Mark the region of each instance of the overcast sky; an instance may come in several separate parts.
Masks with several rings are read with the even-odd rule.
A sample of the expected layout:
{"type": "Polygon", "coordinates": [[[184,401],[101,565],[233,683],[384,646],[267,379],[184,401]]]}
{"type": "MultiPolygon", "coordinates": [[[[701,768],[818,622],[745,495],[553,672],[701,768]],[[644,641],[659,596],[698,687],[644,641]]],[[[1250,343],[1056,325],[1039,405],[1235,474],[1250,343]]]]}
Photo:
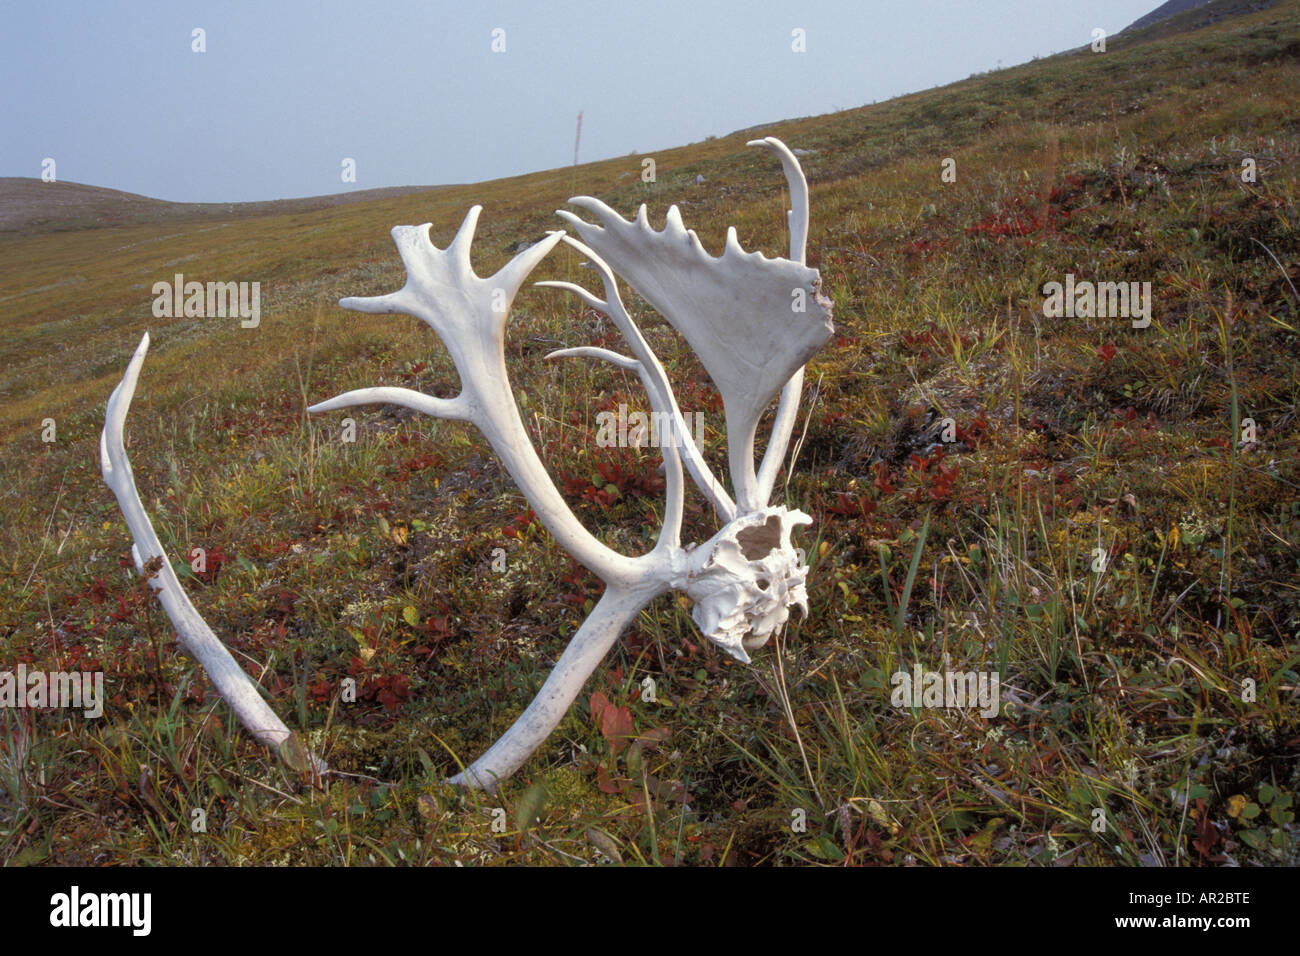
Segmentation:
{"type": "Polygon", "coordinates": [[[36,0],[5,5],[0,43],[0,176],[40,176],[44,158],[55,159],[57,178],[179,201],[239,201],[297,197],[384,186],[478,181],[571,164],[577,114],[584,111],[580,159],[588,161],[676,146],[762,123],[850,108],[1087,44],[1096,26],[1114,33],[1159,5],[1160,0],[609,0],[461,0],[208,0],[36,0]],[[356,183],[342,181],[344,159],[354,160],[356,183]],[[202,28],[206,52],[194,52],[194,29],[202,28]],[[801,29],[806,52],[794,52],[801,29]]]}

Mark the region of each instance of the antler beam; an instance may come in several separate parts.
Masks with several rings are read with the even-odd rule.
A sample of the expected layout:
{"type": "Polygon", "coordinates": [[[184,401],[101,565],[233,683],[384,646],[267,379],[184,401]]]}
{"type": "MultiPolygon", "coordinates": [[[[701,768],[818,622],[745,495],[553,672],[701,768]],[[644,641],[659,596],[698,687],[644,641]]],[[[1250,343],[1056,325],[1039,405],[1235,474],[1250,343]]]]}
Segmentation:
{"type": "Polygon", "coordinates": [[[151,338],[145,333],[127,368],[123,378],[110,397],[100,441],[102,476],[114,493],[134,539],[132,555],[137,570],[145,574],[176,629],[181,645],[201,664],[219,694],[253,736],[277,752],[291,768],[320,777],[327,769],[324,762],[310,754],[300,738],[286,727],[261,697],[258,686],[242,669],[203,620],[184,591],[164,551],[139,496],[124,445],[124,424],[151,338]]]}

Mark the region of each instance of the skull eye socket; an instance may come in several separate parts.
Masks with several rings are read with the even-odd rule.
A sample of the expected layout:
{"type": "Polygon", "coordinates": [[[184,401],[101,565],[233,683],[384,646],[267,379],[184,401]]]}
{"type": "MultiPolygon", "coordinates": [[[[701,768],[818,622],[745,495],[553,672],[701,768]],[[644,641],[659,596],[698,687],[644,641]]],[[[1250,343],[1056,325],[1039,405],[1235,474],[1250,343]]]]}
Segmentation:
{"type": "Polygon", "coordinates": [[[746,528],[738,532],[736,537],[745,558],[751,561],[762,560],[781,545],[781,522],[778,516],[773,515],[768,517],[763,525],[746,528]]]}

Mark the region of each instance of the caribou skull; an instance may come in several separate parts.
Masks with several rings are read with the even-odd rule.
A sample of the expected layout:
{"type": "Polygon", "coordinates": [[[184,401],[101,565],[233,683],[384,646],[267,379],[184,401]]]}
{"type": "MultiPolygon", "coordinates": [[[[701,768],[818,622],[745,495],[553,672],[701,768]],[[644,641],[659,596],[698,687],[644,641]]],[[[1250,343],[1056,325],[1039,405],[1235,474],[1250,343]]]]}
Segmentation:
{"type": "MultiPolygon", "coordinates": [[[[808,185],[796,158],[782,142],[771,137],[748,144],[769,148],[781,159],[791,194],[789,259],[743,251],[732,227],[721,257],[710,256],[673,206],[661,231],[649,226],[644,205],[630,222],[596,199],[582,196],[570,201],[595,216],[596,224],[560,210],[581,239],[554,231],[487,279],[474,273],[469,253],[481,207],[472,207],[448,249],[439,250],[429,240],[430,223],[391,230],[408,276],[403,289],[384,296],[343,298],[340,306],[364,313],[406,313],[428,324],[446,344],[463,386],[456,398],[441,399],[403,388],[377,387],[352,391],[309,407],[311,413],[373,403],[395,403],[438,418],[470,422],[484,434],[544,526],[566,550],[605,582],[605,592],[569,644],[534,700],[503,736],[451,783],[490,790],[515,772],[558,725],[594,669],[641,609],[665,592],[682,591],[694,601],[692,616],[703,634],[743,662],[783,627],[793,605],[807,613],[806,566],[790,538],[794,526],[812,522],[805,513],[768,504],[796,419],[805,364],[832,334],[831,303],[821,295],[819,273],[804,262],[808,225],[808,185]],[[630,356],[595,347],[564,348],[547,357],[594,357],[638,373],[653,411],[676,426],[664,450],[667,498],[664,522],[654,549],[638,558],[616,553],[584,528],[563,499],[531,444],[515,404],[504,361],[504,333],[511,302],[533,269],[562,240],[583,254],[602,280],[604,297],[566,281],[536,283],[572,293],[613,320],[626,341],[630,356]],[[663,315],[697,353],[723,398],[734,501],[718,481],[689,435],[663,367],[622,304],[616,273],[663,315]],[[699,546],[680,543],[684,488],[683,465],[726,525],[699,546]],[[754,443],[760,416],[779,392],[780,400],[762,465],[754,471],[754,443]]],[[[244,726],[296,768],[322,774],[326,769],[272,713],[249,678],[193,608],[166,559],[138,495],[123,444],[123,424],[149,341],[147,333],[108,403],[101,448],[104,479],[115,493],[133,536],[136,567],[148,575],[185,648],[198,660],[244,726]]]]}

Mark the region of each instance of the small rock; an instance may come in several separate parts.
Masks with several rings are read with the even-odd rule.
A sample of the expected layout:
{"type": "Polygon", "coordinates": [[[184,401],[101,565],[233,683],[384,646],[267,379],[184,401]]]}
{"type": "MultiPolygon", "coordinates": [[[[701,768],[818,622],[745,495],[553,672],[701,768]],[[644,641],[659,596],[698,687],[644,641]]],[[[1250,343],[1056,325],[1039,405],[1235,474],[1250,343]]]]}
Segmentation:
{"type": "Polygon", "coordinates": [[[547,238],[547,234],[544,233],[531,240],[523,241],[519,243],[515,246],[515,252],[521,252],[537,244],[547,238]]]}

